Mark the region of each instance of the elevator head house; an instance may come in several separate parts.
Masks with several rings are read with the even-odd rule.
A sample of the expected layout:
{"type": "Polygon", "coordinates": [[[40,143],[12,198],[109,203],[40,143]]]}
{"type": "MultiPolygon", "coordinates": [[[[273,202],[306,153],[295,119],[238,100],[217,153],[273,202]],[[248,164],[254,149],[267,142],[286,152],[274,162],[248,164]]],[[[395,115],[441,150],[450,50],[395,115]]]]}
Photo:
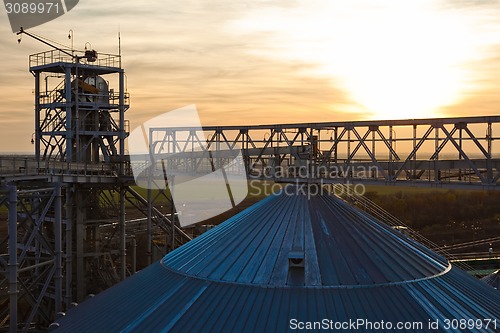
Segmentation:
{"type": "Polygon", "coordinates": [[[129,95],[125,91],[125,82],[124,71],[121,67],[121,57],[117,55],[98,53],[94,50],[86,50],[80,57],[62,49],[55,49],[30,56],[30,70],[35,78],[35,130],[34,137],[36,160],[52,160],[83,163],[109,161],[125,154],[125,141],[128,131],[128,123],[125,119],[125,113],[129,106],[129,95]],[[113,83],[117,88],[112,88],[113,83]]]}

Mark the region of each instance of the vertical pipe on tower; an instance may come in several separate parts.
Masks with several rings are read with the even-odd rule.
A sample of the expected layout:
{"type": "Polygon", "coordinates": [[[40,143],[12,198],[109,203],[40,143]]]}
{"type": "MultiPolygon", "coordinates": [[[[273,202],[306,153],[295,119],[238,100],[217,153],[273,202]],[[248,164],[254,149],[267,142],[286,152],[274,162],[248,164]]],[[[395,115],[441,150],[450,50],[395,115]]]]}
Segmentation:
{"type": "MultiPolygon", "coordinates": [[[[41,138],[40,118],[40,72],[36,70],[35,74],[35,138],[34,142],[35,146],[35,155],[37,163],[37,169],[41,168],[39,164],[40,162],[40,136],[41,138]]],[[[44,92],[47,93],[49,92],[44,92]]]]}
{"type": "Polygon", "coordinates": [[[71,162],[73,157],[72,154],[73,145],[73,141],[72,134],[73,136],[72,123],[72,102],[71,89],[72,91],[71,82],[71,67],[66,67],[65,72],[65,85],[66,119],[66,161],[71,162]]]}

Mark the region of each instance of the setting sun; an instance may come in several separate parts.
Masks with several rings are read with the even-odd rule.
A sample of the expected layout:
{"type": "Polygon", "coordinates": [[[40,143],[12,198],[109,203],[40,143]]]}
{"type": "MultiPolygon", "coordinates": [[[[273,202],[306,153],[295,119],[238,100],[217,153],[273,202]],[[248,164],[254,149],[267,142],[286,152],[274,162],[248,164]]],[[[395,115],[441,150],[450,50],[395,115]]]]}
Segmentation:
{"type": "Polygon", "coordinates": [[[286,61],[296,61],[310,64],[306,74],[329,78],[333,84],[341,87],[357,106],[350,109],[364,114],[365,118],[380,119],[417,118],[442,116],[442,108],[459,102],[464,94],[477,88],[471,83],[476,79],[473,64],[487,57],[487,47],[494,42],[494,35],[475,21],[475,17],[457,10],[435,6],[435,1],[421,1],[414,3],[395,1],[379,1],[376,6],[366,1],[354,1],[359,5],[366,5],[362,12],[357,5],[343,5],[336,1],[317,1],[304,3],[299,9],[254,11],[232,25],[240,33],[266,35],[267,47],[254,50],[254,54],[276,58],[286,61]]]}

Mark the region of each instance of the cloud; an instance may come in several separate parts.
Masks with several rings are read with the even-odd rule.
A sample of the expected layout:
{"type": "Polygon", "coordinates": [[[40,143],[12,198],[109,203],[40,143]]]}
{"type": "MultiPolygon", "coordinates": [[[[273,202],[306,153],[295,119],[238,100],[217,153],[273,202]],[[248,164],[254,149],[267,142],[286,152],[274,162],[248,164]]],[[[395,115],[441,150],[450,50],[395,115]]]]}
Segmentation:
{"type": "MultiPolygon", "coordinates": [[[[216,125],[310,122],[341,120],[353,120],[373,116],[367,108],[353,98],[342,77],[331,75],[333,66],[343,66],[342,59],[358,58],[366,62],[359,69],[376,70],[374,56],[383,57],[383,52],[374,52],[364,43],[371,40],[370,33],[382,31],[370,15],[383,12],[387,1],[370,2],[358,0],[347,2],[316,0],[311,2],[275,0],[271,1],[231,1],[225,0],[203,1],[126,1],[112,2],[86,0],[62,17],[34,29],[36,33],[69,46],[68,31],[73,30],[75,48],[82,49],[88,41],[99,53],[118,53],[118,32],[121,31],[121,46],[128,89],[131,95],[131,107],[126,116],[134,126],[158,114],[190,104],[196,104],[205,124],[216,125]],[[357,25],[362,28],[357,35],[341,29],[357,25]],[[359,47],[364,53],[353,52],[352,47],[359,47]]],[[[30,136],[33,128],[33,78],[28,71],[28,55],[49,49],[42,44],[25,36],[20,46],[6,19],[0,26],[0,41],[3,51],[0,73],[0,150],[31,150],[30,140],[8,140],[2,134],[14,125],[23,129],[23,137],[30,136]]],[[[467,91],[468,100],[484,104],[484,111],[493,112],[498,73],[491,71],[499,64],[500,60],[489,55],[489,48],[467,65],[476,74],[468,78],[467,83],[477,88],[481,83],[491,87],[467,91]]],[[[480,16],[469,15],[470,11],[467,6],[448,8],[461,17],[468,17],[475,25],[484,31],[484,45],[491,45],[489,34],[499,25],[499,19],[483,9],[498,5],[492,4],[473,11],[480,16]]],[[[444,110],[449,115],[465,112],[459,104],[444,110]]],[[[417,34],[427,23],[418,21],[411,32],[417,34]]],[[[439,54],[427,56],[440,58],[442,47],[435,50],[439,54]]],[[[407,50],[413,51],[411,43],[403,42],[407,50]]]]}
{"type": "Polygon", "coordinates": [[[456,104],[465,96],[473,91],[480,91],[484,88],[476,78],[483,77],[495,78],[492,74],[476,64],[485,63],[494,64],[496,60],[489,57],[489,51],[498,44],[498,35],[500,31],[499,6],[497,2],[490,1],[488,5],[474,6],[470,3],[455,5],[431,1],[405,2],[388,0],[375,2],[362,0],[349,2],[317,0],[312,2],[299,0],[294,7],[284,10],[280,8],[259,8],[234,21],[230,30],[246,34],[260,40],[263,47],[249,48],[248,52],[268,58],[299,61],[317,65],[305,70],[307,74],[331,79],[331,85],[346,92],[347,96],[366,107],[365,117],[388,118],[396,117],[408,118],[451,115],[446,113],[448,105],[456,104]]]}

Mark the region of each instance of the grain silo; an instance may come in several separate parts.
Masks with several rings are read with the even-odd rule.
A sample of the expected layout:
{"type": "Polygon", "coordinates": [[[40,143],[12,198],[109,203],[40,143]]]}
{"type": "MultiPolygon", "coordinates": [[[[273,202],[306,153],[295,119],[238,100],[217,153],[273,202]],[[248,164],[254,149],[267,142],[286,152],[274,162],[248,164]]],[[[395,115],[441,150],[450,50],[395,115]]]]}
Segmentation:
{"type": "Polygon", "coordinates": [[[367,214],[330,195],[309,195],[296,187],[290,186],[278,195],[272,195],[169,254],[161,260],[119,284],[76,306],[52,325],[59,332],[282,332],[310,328],[318,330],[365,332],[374,331],[422,332],[453,331],[452,325],[464,322],[484,325],[455,329],[461,332],[496,332],[493,323],[500,324],[500,293],[452,265],[444,258],[367,214]]]}

